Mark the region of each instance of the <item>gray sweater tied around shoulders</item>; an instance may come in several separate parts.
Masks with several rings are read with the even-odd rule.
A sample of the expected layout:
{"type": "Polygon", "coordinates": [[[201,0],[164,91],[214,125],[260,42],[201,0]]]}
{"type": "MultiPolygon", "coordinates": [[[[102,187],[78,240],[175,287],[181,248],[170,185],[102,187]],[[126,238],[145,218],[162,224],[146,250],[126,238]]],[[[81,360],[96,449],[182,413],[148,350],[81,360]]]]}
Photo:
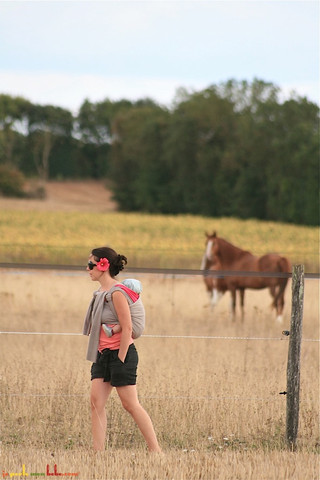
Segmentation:
{"type": "Polygon", "coordinates": [[[93,297],[89,305],[84,322],[83,331],[83,335],[90,336],[89,339],[87,354],[87,360],[94,362],[96,362],[98,351],[101,326],[102,323],[109,324],[118,324],[120,323],[113,305],[112,298],[112,293],[115,291],[121,291],[127,299],[129,306],[131,315],[133,331],[133,338],[137,338],[142,334],[145,324],[145,310],[140,297],[135,303],[126,292],[119,286],[113,286],[108,292],[104,291],[102,292],[96,291],[93,293],[93,297]]]}
{"type": "Polygon", "coordinates": [[[89,305],[86,315],[83,328],[83,335],[90,335],[89,340],[87,354],[87,360],[94,362],[96,362],[98,350],[100,333],[102,312],[104,307],[106,291],[101,292],[95,291],[93,297],[89,305]]]}

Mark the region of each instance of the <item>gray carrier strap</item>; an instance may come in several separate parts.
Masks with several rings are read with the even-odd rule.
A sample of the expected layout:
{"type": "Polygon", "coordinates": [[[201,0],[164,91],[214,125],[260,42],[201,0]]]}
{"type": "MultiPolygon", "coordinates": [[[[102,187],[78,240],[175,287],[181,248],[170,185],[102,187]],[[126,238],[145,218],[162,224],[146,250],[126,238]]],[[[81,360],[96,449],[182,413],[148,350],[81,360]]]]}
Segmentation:
{"type": "Polygon", "coordinates": [[[128,302],[131,316],[133,337],[135,339],[141,336],[145,327],[145,310],[142,301],[140,297],[135,303],[133,301],[128,293],[123,289],[119,286],[113,286],[105,295],[105,299],[116,320],[116,323],[120,323],[119,322],[116,311],[113,304],[112,297],[113,292],[117,291],[121,291],[125,296],[128,302]]]}

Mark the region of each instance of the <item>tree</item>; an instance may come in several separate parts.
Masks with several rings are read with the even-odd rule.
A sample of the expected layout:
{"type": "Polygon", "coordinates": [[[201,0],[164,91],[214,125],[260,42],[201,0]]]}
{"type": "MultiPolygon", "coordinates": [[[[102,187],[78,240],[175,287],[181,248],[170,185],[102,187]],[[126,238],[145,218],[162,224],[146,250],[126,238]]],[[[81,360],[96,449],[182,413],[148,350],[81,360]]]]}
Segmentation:
{"type": "Polygon", "coordinates": [[[170,111],[148,97],[134,102],[125,99],[114,102],[108,99],[95,103],[85,99],[76,118],[68,111],[58,107],[35,105],[22,98],[0,95],[0,163],[17,167],[30,176],[36,171],[41,178],[68,177],[111,178],[115,197],[122,209],[164,213],[192,213],[213,216],[235,216],[243,218],[257,218],[315,225],[319,223],[319,176],[318,159],[319,137],[319,107],[306,99],[295,95],[285,102],[279,100],[279,87],[255,78],[252,82],[231,80],[219,85],[213,85],[198,92],[179,89],[170,111]]]}
{"type": "Polygon", "coordinates": [[[162,208],[162,186],[164,182],[162,160],[163,138],[165,134],[168,112],[152,102],[140,102],[129,110],[119,112],[114,119],[112,129],[112,136],[111,175],[114,185],[114,196],[123,210],[140,210],[154,212],[159,212],[162,208]]]}
{"type": "Polygon", "coordinates": [[[219,90],[223,96],[233,101],[237,127],[236,162],[238,166],[238,171],[233,190],[233,215],[243,218],[253,218],[268,219],[267,203],[268,199],[268,169],[275,156],[273,141],[277,133],[274,121],[276,117],[279,105],[278,98],[279,89],[271,83],[267,83],[261,80],[255,79],[250,85],[247,81],[239,82],[232,80],[224,85],[220,85],[219,90]]]}
{"type": "Polygon", "coordinates": [[[229,203],[228,188],[235,166],[233,159],[233,149],[235,134],[235,120],[232,101],[222,98],[217,93],[216,88],[212,86],[202,91],[189,94],[185,91],[179,91],[178,96],[180,103],[176,101],[170,125],[165,151],[166,160],[171,171],[171,190],[174,200],[174,207],[177,212],[194,213],[201,213],[207,215],[220,215],[228,211],[230,207],[229,203]],[[227,179],[222,173],[223,168],[228,169],[230,175],[227,179]]]}
{"type": "Polygon", "coordinates": [[[301,97],[291,99],[278,106],[274,119],[275,128],[276,132],[272,139],[274,153],[273,157],[267,166],[267,187],[268,191],[267,206],[268,217],[277,220],[292,222],[302,224],[317,225],[319,221],[319,164],[318,160],[319,136],[318,126],[319,122],[319,110],[317,106],[306,99],[301,97]]]}
{"type": "Polygon", "coordinates": [[[108,99],[92,104],[87,98],[82,105],[79,111],[76,122],[76,128],[77,136],[80,140],[79,157],[81,166],[85,165],[90,176],[94,178],[106,177],[109,173],[109,158],[112,141],[112,126],[113,120],[118,113],[122,111],[126,111],[132,107],[132,102],[125,100],[114,102],[108,99]]]}
{"type": "Polygon", "coordinates": [[[10,97],[12,96],[2,94],[0,97],[0,163],[4,163],[11,166],[20,167],[20,159],[17,154],[17,150],[24,139],[24,135],[26,130],[27,114],[30,104],[27,100],[21,97],[10,97]]]}
{"type": "Polygon", "coordinates": [[[73,117],[70,111],[61,108],[49,105],[31,105],[28,114],[28,133],[29,146],[33,154],[33,158],[39,177],[44,181],[48,180],[50,172],[49,165],[50,154],[54,145],[59,137],[71,137],[73,126],[73,117]]]}

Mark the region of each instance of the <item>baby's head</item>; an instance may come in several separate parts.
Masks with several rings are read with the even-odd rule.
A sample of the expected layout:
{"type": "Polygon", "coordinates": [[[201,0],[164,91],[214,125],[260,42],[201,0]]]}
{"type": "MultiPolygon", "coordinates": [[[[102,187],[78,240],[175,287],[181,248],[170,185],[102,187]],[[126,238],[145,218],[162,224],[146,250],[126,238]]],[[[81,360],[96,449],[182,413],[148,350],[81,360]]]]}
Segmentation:
{"type": "Polygon", "coordinates": [[[124,279],[122,283],[128,288],[134,291],[135,293],[140,294],[142,291],[142,285],[140,281],[136,279],[124,279]]]}

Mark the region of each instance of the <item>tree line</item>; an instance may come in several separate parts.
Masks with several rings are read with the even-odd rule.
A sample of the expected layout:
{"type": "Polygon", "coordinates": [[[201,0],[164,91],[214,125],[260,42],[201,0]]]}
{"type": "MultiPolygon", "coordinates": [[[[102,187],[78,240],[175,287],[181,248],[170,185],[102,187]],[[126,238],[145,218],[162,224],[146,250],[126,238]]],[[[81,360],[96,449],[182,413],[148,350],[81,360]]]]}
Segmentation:
{"type": "Polygon", "coordinates": [[[233,80],[198,91],[178,90],[171,106],[166,108],[148,97],[134,102],[125,99],[118,101],[105,100],[94,103],[86,99],[76,115],[61,107],[34,104],[25,98],[0,95],[0,178],[10,169],[29,177],[38,177],[45,181],[51,179],[108,179],[115,198],[121,210],[174,214],[185,213],[216,217],[229,216],[314,225],[319,224],[319,106],[305,98],[292,94],[288,100],[281,101],[281,90],[273,84],[256,79],[251,82],[233,80]]]}

